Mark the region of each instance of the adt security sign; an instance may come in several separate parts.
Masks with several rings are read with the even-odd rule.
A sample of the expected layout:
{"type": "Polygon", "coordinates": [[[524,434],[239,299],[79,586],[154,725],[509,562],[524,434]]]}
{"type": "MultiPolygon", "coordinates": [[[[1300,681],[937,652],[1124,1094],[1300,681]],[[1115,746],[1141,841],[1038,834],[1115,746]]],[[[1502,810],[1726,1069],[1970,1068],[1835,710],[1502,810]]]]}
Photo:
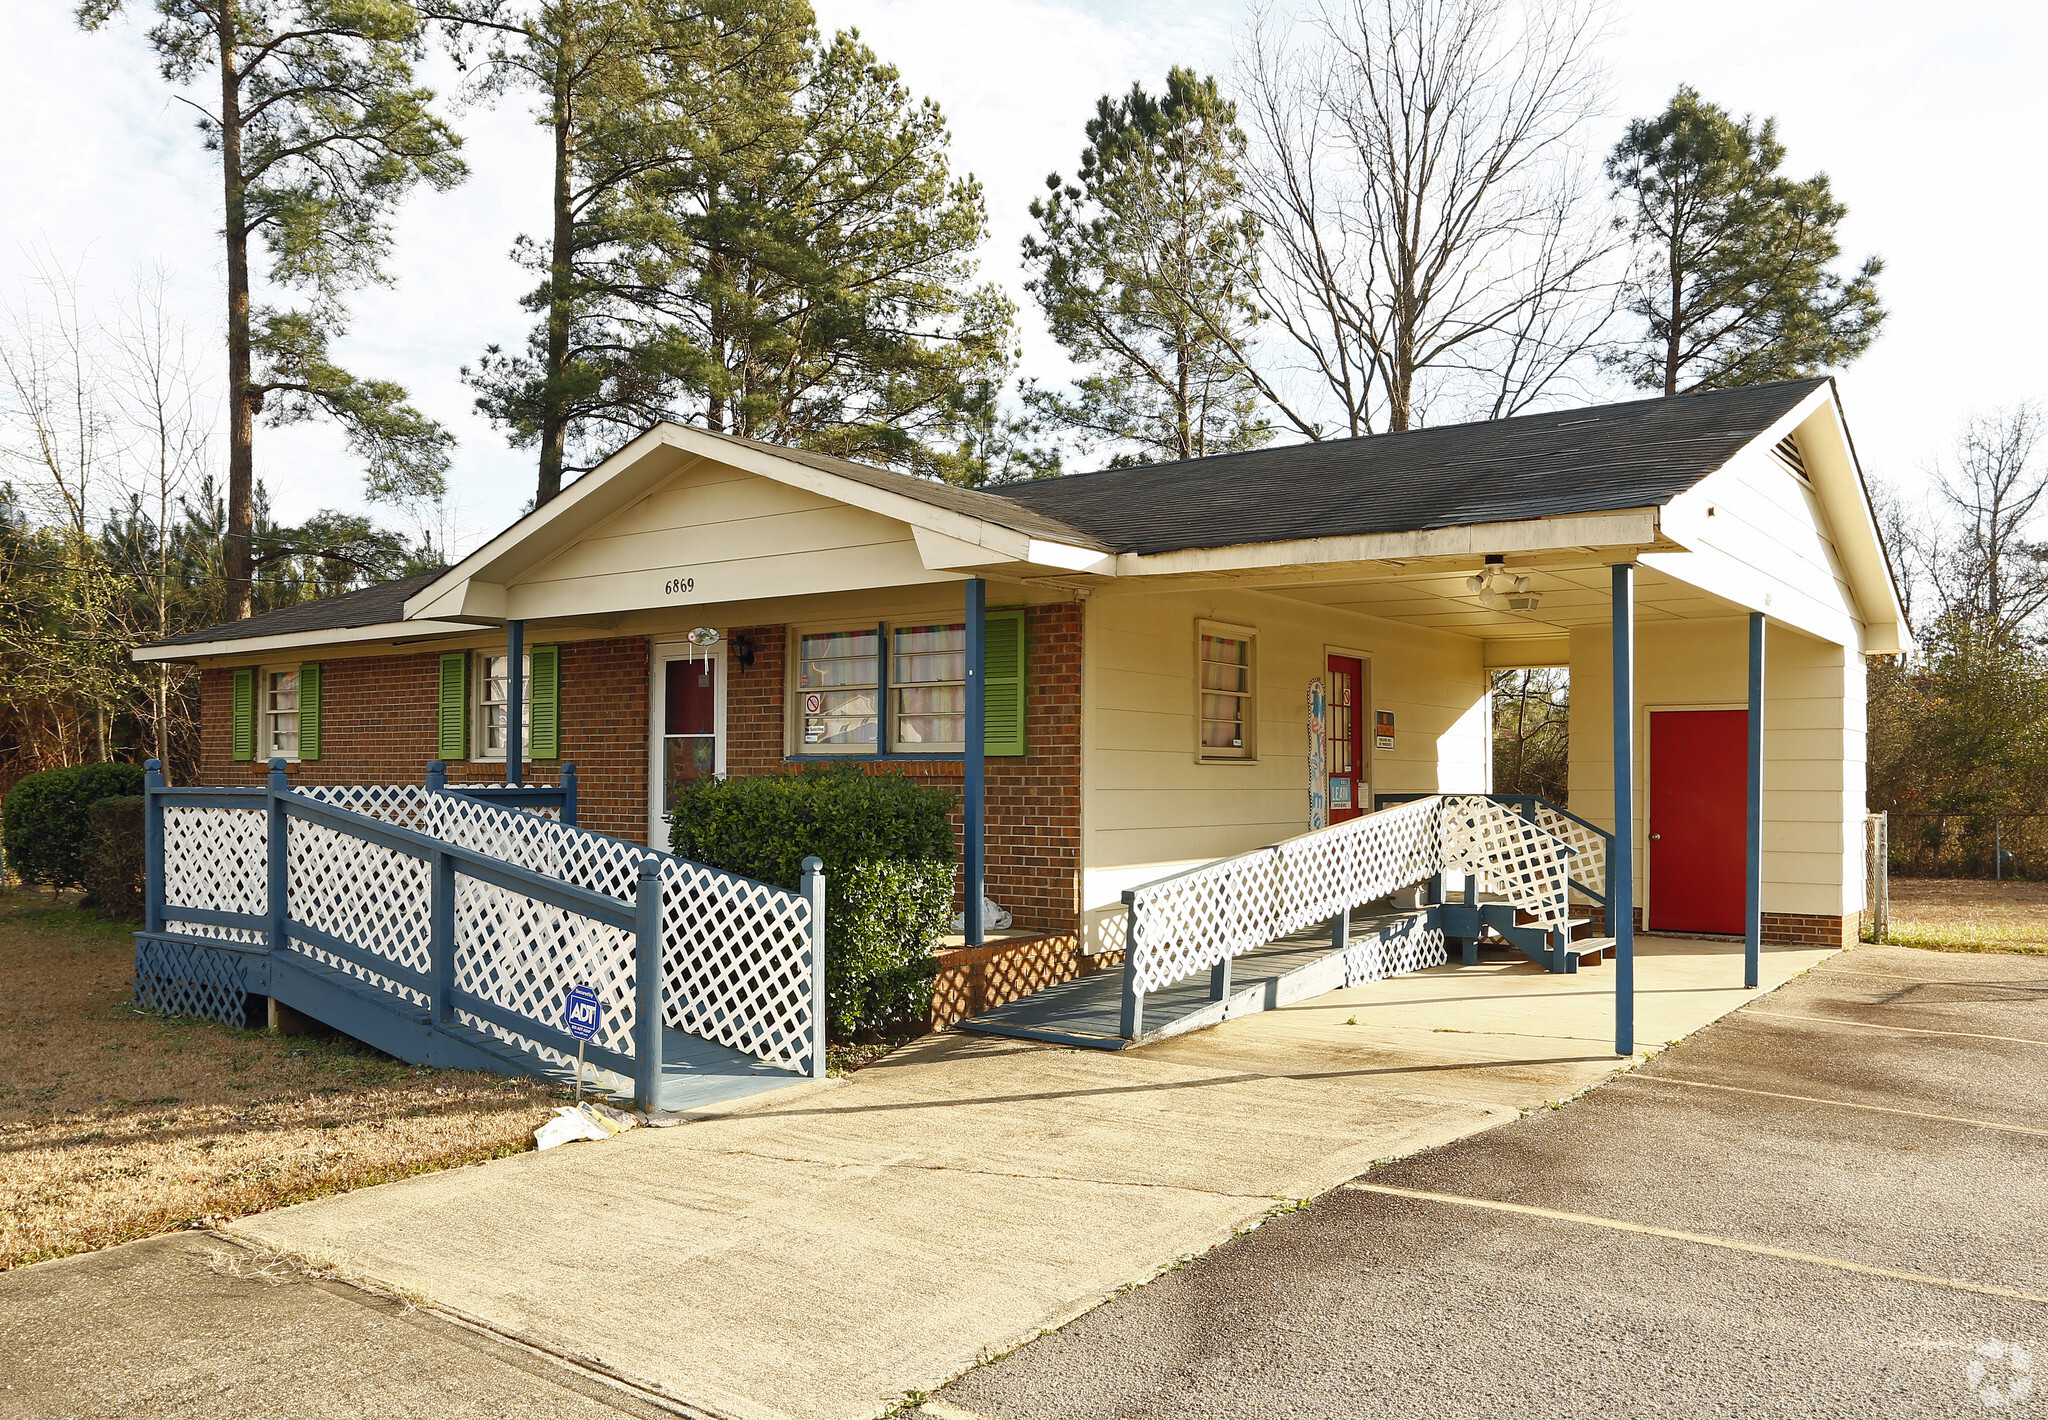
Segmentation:
{"type": "Polygon", "coordinates": [[[588,985],[578,984],[570,989],[565,999],[564,1016],[568,1030],[578,1041],[576,1099],[580,1102],[584,1079],[584,1044],[593,1037],[600,1025],[602,1017],[602,1004],[595,992],[588,985]]]}
{"type": "Polygon", "coordinates": [[[565,1003],[565,1019],[569,1032],[580,1041],[587,1041],[595,1035],[601,1023],[602,1004],[592,988],[579,983],[568,992],[565,1003]]]}

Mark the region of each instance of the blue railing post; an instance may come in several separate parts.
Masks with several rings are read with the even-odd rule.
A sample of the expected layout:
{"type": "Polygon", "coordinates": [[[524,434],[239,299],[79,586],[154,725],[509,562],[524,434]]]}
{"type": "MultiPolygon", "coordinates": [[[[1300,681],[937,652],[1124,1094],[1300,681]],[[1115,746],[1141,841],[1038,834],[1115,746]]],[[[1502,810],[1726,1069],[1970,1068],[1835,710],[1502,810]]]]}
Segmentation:
{"type": "Polygon", "coordinates": [[[432,988],[432,1020],[437,1025],[446,1025],[452,1018],[452,994],[454,985],[456,869],[455,859],[445,851],[436,851],[431,860],[430,896],[430,973],[432,988]]]}
{"type": "Polygon", "coordinates": [[[268,761],[267,789],[268,837],[267,850],[268,884],[268,950],[274,954],[286,950],[288,911],[288,820],[282,795],[289,791],[286,762],[282,757],[273,757],[268,761]]]}
{"type": "Polygon", "coordinates": [[[1125,1039],[1135,1041],[1142,1028],[1143,1007],[1137,972],[1134,891],[1126,891],[1121,895],[1126,911],[1126,941],[1122,977],[1122,993],[1119,1033],[1125,1039]]]}
{"type": "Polygon", "coordinates": [[[1745,988],[1756,989],[1760,984],[1762,841],[1762,777],[1766,625],[1763,613],[1750,614],[1746,826],[1747,849],[1745,879],[1745,988]]]}
{"type": "Polygon", "coordinates": [[[800,891],[810,908],[809,933],[812,997],[812,1031],[810,1073],[813,1078],[824,1079],[827,1072],[827,1019],[828,999],[826,979],[825,945],[826,941],[824,865],[819,857],[810,856],[803,859],[800,891]]]}
{"type": "Polygon", "coordinates": [[[447,780],[447,767],[444,761],[434,759],[426,768],[425,787],[430,791],[445,791],[447,780]]]}
{"type": "Polygon", "coordinates": [[[577,768],[573,762],[564,762],[561,767],[560,778],[561,800],[559,821],[567,826],[573,827],[577,825],[577,768]]]}
{"type": "Polygon", "coordinates": [[[964,906],[963,925],[966,946],[981,947],[986,937],[983,908],[986,787],[985,644],[986,582],[976,577],[966,583],[966,658],[963,829],[964,906]]]}
{"type": "Polygon", "coordinates": [[[1633,565],[1624,563],[1611,567],[1613,777],[1615,821],[1608,886],[1607,923],[1616,948],[1616,1055],[1634,1055],[1634,953],[1633,854],[1634,845],[1633,714],[1634,704],[1633,565]]]}
{"type": "Polygon", "coordinates": [[[152,933],[163,932],[165,897],[164,869],[165,861],[162,794],[165,784],[160,760],[150,759],[145,763],[145,930],[152,933]]]}
{"type": "Polygon", "coordinates": [[[508,636],[505,783],[513,785],[524,783],[524,710],[525,676],[522,620],[513,619],[506,622],[508,636]]]}
{"type": "Polygon", "coordinates": [[[661,919],[661,890],[659,860],[650,855],[641,860],[635,906],[636,960],[636,1003],[635,1034],[638,1104],[643,1111],[659,1110],[663,1070],[663,975],[661,919]]]}

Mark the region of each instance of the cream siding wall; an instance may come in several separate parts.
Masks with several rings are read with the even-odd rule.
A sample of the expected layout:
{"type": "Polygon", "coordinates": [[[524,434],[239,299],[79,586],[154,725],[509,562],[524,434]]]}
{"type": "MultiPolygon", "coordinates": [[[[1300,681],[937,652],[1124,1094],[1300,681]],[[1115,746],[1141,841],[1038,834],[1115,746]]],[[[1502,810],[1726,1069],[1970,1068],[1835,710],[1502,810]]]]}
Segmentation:
{"type": "Polygon", "coordinates": [[[909,527],[904,523],[711,461],[699,460],[550,559],[518,577],[510,590],[510,614],[530,618],[677,606],[960,581],[959,574],[926,570],[909,527]],[[669,582],[686,577],[693,584],[687,592],[669,592],[669,582]]]}
{"type": "Polygon", "coordinates": [[[1675,500],[1659,519],[1666,532],[1697,551],[1645,555],[1643,562],[1750,609],[1767,611],[1774,619],[1819,637],[1862,649],[1861,614],[1816,492],[1766,449],[1752,448],[1675,500]]]}
{"type": "MultiPolygon", "coordinates": [[[[1762,908],[1772,912],[1848,915],[1860,910],[1863,896],[1862,829],[1866,760],[1864,663],[1860,654],[1774,624],[1767,633],[1764,757],[1764,844],[1762,908]]],[[[1638,628],[1636,745],[1636,891],[1638,905],[1648,910],[1654,887],[1647,873],[1648,714],[1657,709],[1745,708],[1747,701],[1747,618],[1638,628]]],[[[1611,643],[1607,627],[1575,631],[1571,643],[1572,705],[1569,776],[1572,811],[1610,829],[1614,826],[1611,643]]]]}
{"type": "Polygon", "coordinates": [[[1326,650],[1368,655],[1373,710],[1394,711],[1397,747],[1372,754],[1373,793],[1487,789],[1491,748],[1486,723],[1486,680],[1479,641],[1252,592],[1225,591],[1098,596],[1088,601],[1084,642],[1084,911],[1094,946],[1121,947],[1121,891],[1170,873],[1304,832],[1308,828],[1307,691],[1310,680],[1324,674],[1326,650]],[[1196,626],[1205,619],[1257,630],[1258,758],[1254,763],[1204,763],[1196,761],[1196,626]]]}

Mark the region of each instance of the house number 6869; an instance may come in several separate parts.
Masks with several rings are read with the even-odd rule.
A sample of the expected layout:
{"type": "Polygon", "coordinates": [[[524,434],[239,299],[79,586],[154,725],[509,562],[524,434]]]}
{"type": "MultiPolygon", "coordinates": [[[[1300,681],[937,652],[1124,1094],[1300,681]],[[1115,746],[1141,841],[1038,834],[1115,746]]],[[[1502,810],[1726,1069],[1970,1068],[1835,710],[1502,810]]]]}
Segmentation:
{"type": "Polygon", "coordinates": [[[689,577],[667,579],[664,590],[666,595],[675,595],[693,592],[695,587],[695,579],[689,577]]]}

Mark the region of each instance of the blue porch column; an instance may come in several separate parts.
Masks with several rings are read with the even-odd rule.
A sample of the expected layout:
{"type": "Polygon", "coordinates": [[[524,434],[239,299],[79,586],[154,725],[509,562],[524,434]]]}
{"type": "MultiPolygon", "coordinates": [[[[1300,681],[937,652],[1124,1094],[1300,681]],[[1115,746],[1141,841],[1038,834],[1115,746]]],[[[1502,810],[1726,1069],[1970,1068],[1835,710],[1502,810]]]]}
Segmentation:
{"type": "Polygon", "coordinates": [[[523,659],[523,620],[507,620],[508,672],[506,722],[506,754],[505,783],[515,785],[523,783],[524,690],[525,682],[523,659]]]}
{"type": "Polygon", "coordinates": [[[985,810],[985,635],[986,581],[975,577],[966,583],[966,713],[964,755],[963,851],[964,933],[967,946],[981,946],[985,935],[983,916],[985,810]]]}
{"type": "Polygon", "coordinates": [[[1609,867],[1607,913],[1609,930],[1615,942],[1616,1055],[1632,1056],[1634,1052],[1633,869],[1634,826],[1633,789],[1633,675],[1634,671],[1633,604],[1634,565],[1618,563],[1612,567],[1613,768],[1615,813],[1612,861],[1609,867]]]}
{"type": "Polygon", "coordinates": [[[1745,988],[1756,989],[1760,984],[1762,821],[1762,768],[1766,623],[1764,614],[1753,612],[1750,617],[1748,684],[1747,744],[1745,956],[1745,988]]]}

